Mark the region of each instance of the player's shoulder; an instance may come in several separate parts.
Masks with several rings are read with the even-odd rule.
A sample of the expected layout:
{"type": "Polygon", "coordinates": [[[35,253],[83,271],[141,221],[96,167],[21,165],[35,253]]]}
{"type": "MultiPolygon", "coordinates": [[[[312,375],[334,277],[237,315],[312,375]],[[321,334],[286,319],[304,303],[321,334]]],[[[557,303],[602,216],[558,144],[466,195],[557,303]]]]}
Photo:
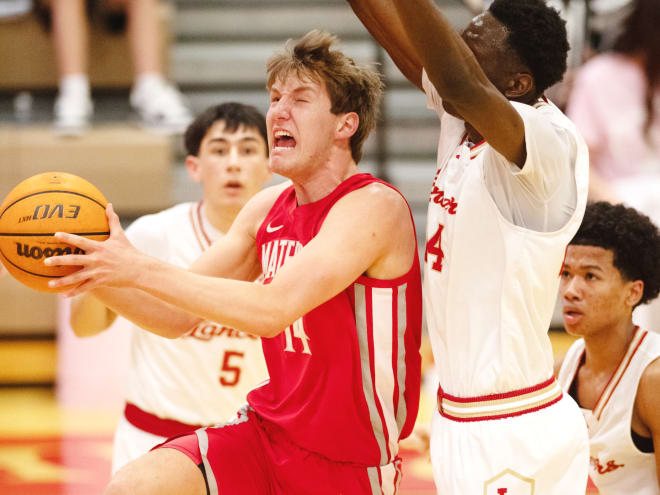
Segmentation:
{"type": "Polygon", "coordinates": [[[347,194],[345,198],[349,200],[361,203],[368,207],[377,208],[403,208],[407,210],[407,202],[401,193],[391,184],[378,180],[356,189],[347,194]]]}
{"type": "Polygon", "coordinates": [[[286,181],[265,188],[253,196],[243,207],[233,225],[232,228],[246,229],[255,233],[278,199],[283,192],[292,186],[291,181],[286,181]]]}
{"type": "Polygon", "coordinates": [[[645,423],[649,426],[652,421],[656,428],[660,428],[660,396],[657,392],[660,388],[660,355],[646,366],[640,378],[637,392],[636,405],[645,423]]]}
{"type": "Polygon", "coordinates": [[[385,228],[398,229],[410,219],[410,211],[407,201],[399,191],[391,185],[381,181],[375,181],[348,193],[335,203],[331,210],[331,214],[344,217],[354,217],[365,223],[371,224],[375,222],[385,228]],[[354,215],[357,211],[360,215],[354,215]]]}
{"type": "Polygon", "coordinates": [[[660,355],[658,355],[647,365],[642,374],[641,380],[649,383],[653,391],[660,389],[660,355]]]}
{"type": "Polygon", "coordinates": [[[566,146],[573,148],[577,147],[579,133],[573,123],[556,105],[546,98],[542,96],[534,105],[516,102],[510,102],[523,120],[526,133],[530,133],[534,135],[545,144],[549,144],[551,148],[561,143],[562,147],[555,148],[557,151],[566,146]]]}
{"type": "Polygon", "coordinates": [[[284,191],[288,189],[292,186],[292,182],[288,180],[268,187],[267,187],[256,194],[248,201],[244,208],[256,211],[269,210],[284,191]]]}

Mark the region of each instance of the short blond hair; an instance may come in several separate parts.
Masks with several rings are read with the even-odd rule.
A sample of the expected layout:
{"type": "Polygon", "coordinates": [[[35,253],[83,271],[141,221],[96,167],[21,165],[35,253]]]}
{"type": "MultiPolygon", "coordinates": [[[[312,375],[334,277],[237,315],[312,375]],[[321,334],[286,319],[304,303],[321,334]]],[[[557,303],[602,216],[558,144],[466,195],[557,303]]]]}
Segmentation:
{"type": "Polygon", "coordinates": [[[330,48],[338,39],[328,32],[314,29],[297,41],[289,39],[285,45],[284,50],[270,58],[267,64],[268,79],[267,86],[269,92],[275,81],[284,81],[291,73],[300,79],[307,78],[315,82],[324,84],[331,100],[331,112],[336,115],[343,113],[355,112],[359,118],[358,129],[350,140],[351,153],[354,161],[358,163],[362,156],[362,145],[377,123],[383,89],[383,83],[380,74],[372,67],[359,65],[340,51],[330,48]]]}

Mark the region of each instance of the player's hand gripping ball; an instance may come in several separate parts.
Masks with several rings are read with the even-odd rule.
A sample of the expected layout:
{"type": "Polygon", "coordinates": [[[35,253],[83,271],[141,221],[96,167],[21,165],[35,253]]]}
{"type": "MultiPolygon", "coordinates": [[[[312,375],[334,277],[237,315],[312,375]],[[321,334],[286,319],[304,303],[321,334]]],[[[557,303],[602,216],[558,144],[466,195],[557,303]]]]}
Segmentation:
{"type": "Polygon", "coordinates": [[[17,185],[8,195],[0,206],[0,259],[11,275],[26,286],[44,292],[60,292],[68,290],[71,286],[54,289],[48,287],[49,280],[62,277],[76,271],[78,267],[64,266],[45,266],[44,259],[55,255],[81,253],[80,249],[58,241],[52,236],[59,231],[83,236],[101,242],[109,237],[109,228],[105,209],[108,201],[95,186],[78,176],[61,172],[47,172],[30,177],[17,185]]]}

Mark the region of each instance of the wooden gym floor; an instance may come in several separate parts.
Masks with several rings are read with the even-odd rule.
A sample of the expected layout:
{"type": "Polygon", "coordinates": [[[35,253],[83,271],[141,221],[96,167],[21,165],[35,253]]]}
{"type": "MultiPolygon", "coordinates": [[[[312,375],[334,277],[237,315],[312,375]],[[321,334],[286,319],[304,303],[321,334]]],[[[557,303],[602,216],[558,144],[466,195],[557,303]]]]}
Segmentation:
{"type": "MultiPolygon", "coordinates": [[[[96,495],[101,493],[109,478],[112,447],[112,435],[118,416],[116,412],[97,410],[68,410],[58,406],[52,387],[12,387],[0,387],[0,495],[96,495]]],[[[31,365],[34,373],[46,376],[49,363],[54,362],[54,350],[45,345],[18,345],[14,343],[10,351],[0,344],[0,360],[3,364],[0,376],[11,376],[18,363],[31,365]]],[[[431,468],[427,456],[404,450],[404,477],[399,495],[435,495],[431,468]]],[[[553,346],[559,354],[570,345],[570,337],[559,333],[553,336],[553,346]]],[[[419,419],[428,421],[434,402],[433,397],[424,396],[419,419]]],[[[591,486],[588,494],[598,493],[591,486]]]]}

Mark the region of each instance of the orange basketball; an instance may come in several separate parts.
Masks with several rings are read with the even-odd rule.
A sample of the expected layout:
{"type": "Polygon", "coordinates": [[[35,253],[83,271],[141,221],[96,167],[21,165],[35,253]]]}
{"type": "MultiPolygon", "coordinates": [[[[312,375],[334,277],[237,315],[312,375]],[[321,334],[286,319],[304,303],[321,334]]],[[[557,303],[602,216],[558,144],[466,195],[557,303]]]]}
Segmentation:
{"type": "Polygon", "coordinates": [[[30,177],[17,185],[8,195],[0,206],[0,259],[11,275],[26,286],[44,292],[60,292],[69,288],[52,289],[47,286],[49,280],[65,276],[75,271],[77,267],[49,267],[44,264],[45,258],[55,255],[79,253],[79,249],[58,241],[52,236],[58,231],[81,235],[94,240],[105,240],[109,235],[109,228],[105,211],[107,200],[95,186],[78,176],[61,172],[47,172],[30,177]]]}

